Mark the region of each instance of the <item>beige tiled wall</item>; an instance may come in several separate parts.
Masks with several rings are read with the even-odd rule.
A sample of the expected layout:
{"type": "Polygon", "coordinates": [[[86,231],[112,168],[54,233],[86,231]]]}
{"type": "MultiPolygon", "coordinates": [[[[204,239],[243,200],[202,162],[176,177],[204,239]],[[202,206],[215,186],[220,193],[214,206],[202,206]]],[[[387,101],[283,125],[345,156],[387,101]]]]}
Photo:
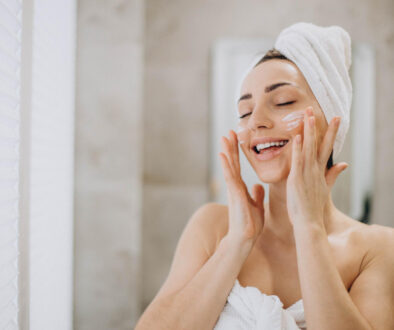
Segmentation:
{"type": "Polygon", "coordinates": [[[75,255],[74,328],[78,330],[132,329],[139,312],[141,234],[142,194],[142,131],[143,125],[142,106],[143,56],[143,0],[121,1],[109,1],[79,0],[78,5],[77,35],[78,39],[76,85],[76,145],[75,172],[76,176],[75,191],[75,255]]]}

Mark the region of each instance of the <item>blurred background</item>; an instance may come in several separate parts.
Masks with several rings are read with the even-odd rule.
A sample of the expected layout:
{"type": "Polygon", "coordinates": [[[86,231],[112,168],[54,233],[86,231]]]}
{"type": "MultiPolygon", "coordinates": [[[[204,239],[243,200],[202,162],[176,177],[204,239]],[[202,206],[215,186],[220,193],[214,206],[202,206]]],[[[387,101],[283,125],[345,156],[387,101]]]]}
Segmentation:
{"type": "MultiPolygon", "coordinates": [[[[14,160],[15,175],[8,177],[9,159],[0,157],[0,225],[9,225],[13,228],[1,243],[15,239],[14,250],[1,249],[5,261],[11,255],[13,263],[7,276],[0,276],[0,285],[3,308],[0,323],[5,329],[133,329],[141,314],[156,294],[167,276],[178,239],[193,212],[208,201],[223,201],[223,181],[217,164],[218,138],[232,128],[236,111],[232,106],[235,81],[250,56],[272,47],[276,37],[282,29],[298,21],[304,21],[323,26],[339,25],[349,32],[353,42],[354,66],[351,73],[355,91],[352,109],[353,122],[346,145],[339,158],[351,163],[334,193],[338,208],[364,222],[393,226],[394,148],[394,95],[391,90],[394,83],[394,2],[390,0],[351,0],[347,1],[299,0],[190,1],[170,0],[78,0],[32,1],[0,0],[0,27],[15,26],[15,47],[5,53],[13,53],[20,68],[13,71],[16,104],[14,149],[18,151],[14,160]],[[16,184],[15,197],[11,199],[4,189],[11,177],[16,184]],[[15,25],[9,16],[17,17],[15,25]]],[[[0,116],[0,147],[8,148],[10,141],[4,128],[12,125],[1,116],[12,112],[3,107],[0,116]]],[[[1,51],[10,45],[7,35],[0,33],[0,62],[7,72],[9,67],[1,51]]],[[[253,175],[244,164],[245,177],[253,182],[253,175]]]]}

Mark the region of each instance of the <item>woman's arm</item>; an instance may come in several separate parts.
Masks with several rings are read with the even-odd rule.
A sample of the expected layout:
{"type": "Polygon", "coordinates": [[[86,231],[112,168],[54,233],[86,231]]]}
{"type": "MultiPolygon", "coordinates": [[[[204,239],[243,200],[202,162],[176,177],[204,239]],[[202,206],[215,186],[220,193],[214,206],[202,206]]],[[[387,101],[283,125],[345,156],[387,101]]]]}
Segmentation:
{"type": "MultiPolygon", "coordinates": [[[[331,121],[319,150],[317,149],[315,123],[312,110],[308,109],[304,121],[304,143],[301,149],[301,138],[297,137],[292,150],[292,165],[287,182],[287,203],[289,215],[293,224],[296,245],[298,269],[305,310],[306,321],[308,329],[317,330],[331,329],[342,330],[348,329],[367,330],[377,329],[382,330],[393,329],[394,272],[394,259],[392,253],[394,245],[392,231],[388,228],[389,235],[382,235],[374,239],[371,235],[369,244],[375,245],[373,256],[368,255],[359,275],[352,285],[351,294],[347,292],[330,252],[330,247],[324,223],[330,204],[329,192],[340,172],[346,168],[342,163],[336,164],[326,171],[327,161],[332,150],[339,123],[339,118],[335,118],[331,121]]],[[[368,232],[372,233],[373,229],[368,232]]]]}
{"type": "MultiPolygon", "coordinates": [[[[299,276],[305,311],[305,316],[308,329],[315,330],[335,329],[337,330],[346,329],[369,330],[373,329],[362,314],[355,304],[344,285],[331,254],[328,240],[324,228],[307,224],[303,225],[297,224],[294,228],[294,232],[296,243],[299,276]]],[[[389,292],[381,292],[379,288],[375,288],[382,296],[390,294],[389,292]]],[[[380,308],[384,308],[379,301],[372,302],[380,308]]],[[[383,330],[392,328],[387,327],[385,328],[377,328],[383,330]]]]}
{"type": "Polygon", "coordinates": [[[237,136],[235,132],[230,129],[230,140],[223,136],[221,141],[224,152],[219,153],[227,187],[228,212],[217,211],[220,206],[214,203],[209,203],[196,212],[182,234],[176,251],[172,268],[166,282],[137,325],[137,330],[148,329],[210,329],[214,327],[226,302],[227,298],[242,267],[254,244],[262,231],[264,223],[264,190],[262,185],[255,184],[250,195],[247,187],[241,177],[237,136]],[[197,237],[210,237],[209,232],[213,230],[214,224],[221,220],[228,221],[228,230],[226,235],[221,241],[218,248],[208,261],[201,246],[205,241],[197,237]]]}
{"type": "Polygon", "coordinates": [[[353,283],[350,290],[350,295],[353,301],[362,314],[368,321],[372,328],[382,330],[394,329],[394,232],[394,228],[377,225],[371,225],[366,239],[370,248],[363,260],[360,274],[353,283]]]}
{"type": "Polygon", "coordinates": [[[142,315],[136,326],[136,330],[155,329],[212,329],[215,325],[234,283],[249,252],[249,248],[237,244],[226,236],[221,241],[214,254],[206,260],[206,253],[203,247],[204,243],[201,238],[201,229],[203,225],[208,230],[212,230],[206,220],[207,216],[211,218],[215,212],[215,205],[211,203],[203,207],[195,214],[182,234],[177,247],[169,276],[158,294],[142,315]]]}

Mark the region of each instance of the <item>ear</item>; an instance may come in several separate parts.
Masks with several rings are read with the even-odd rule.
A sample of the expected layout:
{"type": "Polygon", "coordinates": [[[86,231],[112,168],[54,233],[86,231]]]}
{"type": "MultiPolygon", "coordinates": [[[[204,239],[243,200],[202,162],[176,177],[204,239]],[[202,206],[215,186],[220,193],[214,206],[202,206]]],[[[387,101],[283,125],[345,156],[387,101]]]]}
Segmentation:
{"type": "Polygon", "coordinates": [[[330,189],[331,189],[335,182],[336,182],[337,178],[341,172],[342,172],[350,165],[344,162],[342,162],[334,165],[327,171],[325,176],[327,185],[328,185],[330,189]]]}

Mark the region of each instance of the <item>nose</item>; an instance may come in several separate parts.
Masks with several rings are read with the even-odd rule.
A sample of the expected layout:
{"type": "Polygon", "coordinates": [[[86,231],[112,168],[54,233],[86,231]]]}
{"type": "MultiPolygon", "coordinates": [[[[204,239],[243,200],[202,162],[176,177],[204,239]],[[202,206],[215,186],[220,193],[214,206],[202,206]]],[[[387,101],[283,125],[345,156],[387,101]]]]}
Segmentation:
{"type": "Polygon", "coordinates": [[[266,108],[265,110],[263,106],[256,107],[258,106],[256,106],[254,110],[252,112],[249,118],[248,124],[248,128],[251,130],[256,130],[260,128],[272,128],[273,126],[273,122],[268,113],[266,108]]]}

